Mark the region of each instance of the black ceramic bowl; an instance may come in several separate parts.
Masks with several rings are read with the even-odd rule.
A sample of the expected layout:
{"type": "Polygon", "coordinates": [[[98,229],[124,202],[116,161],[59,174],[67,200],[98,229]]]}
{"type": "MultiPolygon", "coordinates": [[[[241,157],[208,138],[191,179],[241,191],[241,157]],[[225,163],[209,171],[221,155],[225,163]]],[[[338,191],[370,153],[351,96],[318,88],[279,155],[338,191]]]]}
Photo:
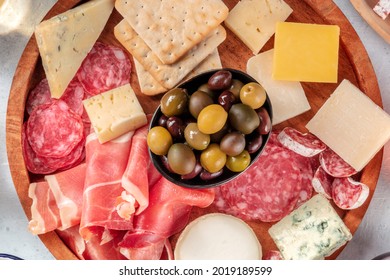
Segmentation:
{"type": "MultiPolygon", "coordinates": [[[[180,175],[170,172],[163,163],[160,156],[152,153],[149,148],[149,153],[151,157],[153,164],[162,175],[164,177],[168,180],[180,186],[190,188],[199,189],[215,187],[224,184],[242,174],[245,170],[241,172],[233,172],[225,167],[222,174],[219,177],[205,181],[198,176],[192,179],[188,179],[186,180],[182,179],[180,175]]],[[[245,84],[251,82],[257,82],[254,78],[243,72],[238,70],[227,68],[218,69],[202,73],[188,80],[177,86],[177,87],[186,89],[190,95],[197,90],[200,85],[206,84],[211,76],[216,72],[220,70],[229,70],[232,74],[232,78],[240,80],[245,84]]],[[[247,169],[256,161],[264,149],[265,146],[268,141],[271,131],[270,133],[261,136],[263,137],[262,145],[259,150],[251,155],[251,161],[247,169]]],[[[158,126],[158,122],[162,114],[160,107],[160,105],[156,110],[152,118],[149,128],[150,129],[155,126],[158,126]]],[[[266,102],[263,106],[267,111],[272,121],[272,105],[267,94],[266,102]]]]}

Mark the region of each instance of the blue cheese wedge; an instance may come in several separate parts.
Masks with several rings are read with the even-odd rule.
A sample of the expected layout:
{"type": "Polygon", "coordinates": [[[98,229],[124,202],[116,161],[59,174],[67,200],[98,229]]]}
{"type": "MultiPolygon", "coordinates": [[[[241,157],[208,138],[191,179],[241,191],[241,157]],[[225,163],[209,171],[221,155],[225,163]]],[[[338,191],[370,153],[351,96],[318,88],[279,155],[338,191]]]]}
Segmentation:
{"type": "Polygon", "coordinates": [[[89,98],[83,101],[84,107],[91,121],[91,123],[100,143],[104,143],[120,136],[128,132],[136,129],[146,124],[147,120],[146,116],[133,90],[129,84],[117,88],[89,98]]]}
{"type": "Polygon", "coordinates": [[[323,259],[331,254],[342,246],[353,237],[347,227],[343,222],[328,200],[324,196],[317,194],[309,200],[273,226],[269,229],[269,233],[279,249],[284,259],[291,260],[316,259],[323,259]]]}
{"type": "Polygon", "coordinates": [[[55,98],[60,98],[80,67],[82,62],[89,52],[100,35],[107,22],[112,12],[114,5],[114,0],[93,0],[40,23],[35,30],[35,35],[43,66],[49,85],[52,97],[55,98]]]}

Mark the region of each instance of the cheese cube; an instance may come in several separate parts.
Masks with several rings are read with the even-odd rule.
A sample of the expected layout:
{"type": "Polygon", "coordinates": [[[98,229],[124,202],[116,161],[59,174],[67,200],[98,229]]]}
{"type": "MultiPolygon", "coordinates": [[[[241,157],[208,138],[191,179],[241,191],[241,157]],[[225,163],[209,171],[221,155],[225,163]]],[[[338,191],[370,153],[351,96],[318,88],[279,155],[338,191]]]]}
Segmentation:
{"type": "Polygon", "coordinates": [[[93,0],[76,7],[41,23],[36,27],[35,34],[43,66],[49,85],[52,98],[60,98],[80,67],[82,62],[89,52],[100,35],[114,7],[114,0],[93,0]]]}
{"type": "Polygon", "coordinates": [[[257,54],[260,50],[275,32],[275,24],[279,21],[285,21],[292,12],[292,8],[282,0],[242,0],[231,10],[224,24],[238,37],[243,41],[254,54],[257,54]]]}
{"type": "Polygon", "coordinates": [[[273,226],[269,229],[269,233],[280,251],[284,259],[288,260],[309,259],[322,259],[330,255],[352,238],[352,235],[330,203],[324,196],[317,194],[309,200],[273,226]]]}
{"type": "Polygon", "coordinates": [[[300,82],[290,81],[280,81],[272,79],[272,74],[274,50],[270,50],[259,54],[249,59],[247,63],[247,73],[257,80],[265,89],[271,101],[273,113],[273,118],[272,123],[274,125],[296,116],[307,111],[311,108],[307,99],[304,91],[300,82]]]}
{"type": "Polygon", "coordinates": [[[339,38],[340,28],[335,25],[328,25],[310,24],[287,22],[277,22],[275,37],[275,46],[273,77],[274,79],[283,80],[311,82],[327,82],[336,83],[338,74],[338,62],[339,38]]]}
{"type": "Polygon", "coordinates": [[[343,80],[330,97],[306,126],[309,131],[315,135],[327,145],[355,169],[359,171],[368,163],[390,138],[390,116],[361,91],[347,80],[343,80]]]}
{"type": "Polygon", "coordinates": [[[120,136],[127,132],[134,130],[146,124],[147,120],[146,116],[133,90],[129,84],[117,88],[89,98],[83,101],[84,107],[91,121],[92,125],[100,143],[104,143],[120,136]]]}

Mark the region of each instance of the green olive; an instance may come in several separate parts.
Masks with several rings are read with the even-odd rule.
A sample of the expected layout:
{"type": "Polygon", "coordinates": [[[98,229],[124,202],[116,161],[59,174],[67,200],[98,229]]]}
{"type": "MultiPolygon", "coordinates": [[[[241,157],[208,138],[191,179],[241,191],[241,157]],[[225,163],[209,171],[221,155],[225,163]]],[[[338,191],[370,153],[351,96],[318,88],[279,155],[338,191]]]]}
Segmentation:
{"type": "Polygon", "coordinates": [[[194,118],[198,118],[200,111],[209,105],[210,105],[214,103],[212,98],[206,93],[198,90],[191,95],[189,101],[189,110],[191,114],[194,118]]]}
{"type": "Polygon", "coordinates": [[[185,175],[190,173],[194,170],[196,163],[196,158],[194,153],[189,146],[183,143],[174,143],[169,149],[167,157],[169,166],[172,171],[176,173],[181,175],[185,175]]]}
{"type": "Polygon", "coordinates": [[[177,116],[182,114],[187,111],[189,99],[189,97],[185,89],[178,88],[174,88],[165,93],[161,100],[160,105],[161,103],[161,110],[163,114],[169,117],[172,116],[177,116]]]}
{"type": "Polygon", "coordinates": [[[206,84],[202,84],[202,85],[198,87],[198,91],[202,91],[206,93],[212,98],[214,97],[215,93],[214,91],[209,88],[207,82],[206,84]]]}
{"type": "Polygon", "coordinates": [[[259,84],[254,82],[251,82],[246,84],[241,88],[240,93],[240,98],[241,102],[249,106],[254,109],[257,109],[264,105],[266,98],[266,93],[264,88],[259,84]]]}
{"type": "Polygon", "coordinates": [[[197,122],[199,130],[204,133],[207,134],[212,134],[217,132],[223,128],[227,120],[228,114],[221,105],[217,104],[212,104],[206,107],[199,113],[197,122]]]}
{"type": "Polygon", "coordinates": [[[156,126],[152,128],[148,131],[147,138],[147,144],[149,148],[154,154],[159,155],[166,155],[173,142],[172,137],[168,130],[165,128],[161,126],[156,126]]]}
{"type": "Polygon", "coordinates": [[[250,155],[248,151],[244,150],[239,155],[235,156],[230,156],[227,158],[226,167],[230,170],[234,172],[241,172],[243,171],[249,166],[251,159],[250,155]]]}
{"type": "Polygon", "coordinates": [[[242,103],[237,103],[239,104],[234,104],[231,108],[229,112],[229,121],[232,127],[237,130],[245,134],[249,134],[251,133],[259,126],[260,122],[259,118],[255,110],[251,108],[251,107],[247,105],[242,103]]]}
{"type": "Polygon", "coordinates": [[[229,91],[233,93],[233,94],[236,98],[236,100],[239,100],[240,94],[240,92],[241,88],[245,85],[240,80],[234,79],[232,81],[231,87],[230,85],[229,91]]]}
{"type": "Polygon", "coordinates": [[[191,123],[186,126],[186,127],[184,131],[184,135],[185,139],[190,146],[194,149],[198,150],[202,150],[206,149],[210,142],[210,136],[209,134],[205,134],[200,131],[197,124],[195,123],[191,123]]]}
{"type": "Polygon", "coordinates": [[[243,134],[238,132],[232,132],[227,134],[221,139],[220,146],[221,150],[229,156],[236,156],[240,154],[245,148],[246,144],[246,142],[245,138],[243,134]]]}
{"type": "Polygon", "coordinates": [[[208,172],[213,173],[220,171],[225,165],[226,163],[226,153],[222,152],[218,144],[214,143],[212,143],[203,151],[202,152],[200,158],[200,162],[203,168],[207,170],[208,172]]]}

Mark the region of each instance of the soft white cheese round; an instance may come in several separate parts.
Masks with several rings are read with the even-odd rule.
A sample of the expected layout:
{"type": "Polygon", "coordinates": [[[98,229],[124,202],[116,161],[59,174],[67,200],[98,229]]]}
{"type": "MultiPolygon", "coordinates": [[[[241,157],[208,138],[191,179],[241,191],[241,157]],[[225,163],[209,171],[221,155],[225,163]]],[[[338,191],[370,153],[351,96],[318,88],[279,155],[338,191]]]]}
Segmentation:
{"type": "Polygon", "coordinates": [[[242,220],[230,215],[216,213],[202,216],[196,219],[189,224],[180,235],[175,248],[174,255],[176,260],[222,260],[226,259],[239,260],[253,260],[262,258],[262,248],[253,230],[242,220]]]}

